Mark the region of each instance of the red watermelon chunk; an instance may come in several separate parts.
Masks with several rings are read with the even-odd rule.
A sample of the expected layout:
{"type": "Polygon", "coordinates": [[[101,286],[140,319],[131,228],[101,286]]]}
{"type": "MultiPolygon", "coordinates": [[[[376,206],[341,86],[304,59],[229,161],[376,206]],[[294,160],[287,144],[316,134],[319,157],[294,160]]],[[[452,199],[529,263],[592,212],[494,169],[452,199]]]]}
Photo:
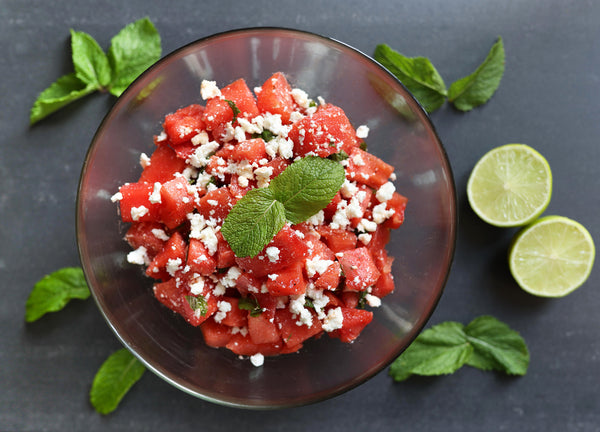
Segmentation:
{"type": "Polygon", "coordinates": [[[290,114],[294,111],[295,105],[291,92],[291,87],[282,73],[278,72],[265,81],[261,88],[261,91],[257,93],[257,105],[260,112],[263,113],[280,114],[283,125],[289,123],[290,118],[290,114]]]}
{"type": "Polygon", "coordinates": [[[163,128],[170,142],[175,145],[183,143],[189,140],[205,128],[204,122],[202,120],[202,114],[205,108],[197,104],[193,104],[178,110],[174,113],[167,115],[163,124],[163,128]]]}
{"type": "Polygon", "coordinates": [[[333,331],[328,334],[331,337],[339,338],[343,342],[349,343],[356,339],[362,331],[373,319],[373,313],[367,310],[344,307],[341,307],[343,318],[342,328],[333,331]]]}
{"type": "Polygon", "coordinates": [[[188,188],[189,183],[183,176],[179,176],[163,184],[160,190],[161,201],[160,206],[160,217],[163,223],[170,229],[174,228],[181,224],[186,219],[186,215],[194,209],[194,195],[189,193],[188,188]]]}
{"type": "Polygon", "coordinates": [[[346,280],[345,285],[345,290],[356,291],[363,291],[375,284],[381,273],[377,268],[369,251],[366,247],[361,247],[353,250],[345,251],[339,259],[340,264],[346,280]]]}
{"type": "Polygon", "coordinates": [[[138,181],[152,183],[156,182],[163,183],[172,179],[176,173],[182,172],[186,167],[185,160],[180,159],[172,148],[167,145],[163,144],[157,147],[150,157],[150,162],[143,171],[138,181]]]}

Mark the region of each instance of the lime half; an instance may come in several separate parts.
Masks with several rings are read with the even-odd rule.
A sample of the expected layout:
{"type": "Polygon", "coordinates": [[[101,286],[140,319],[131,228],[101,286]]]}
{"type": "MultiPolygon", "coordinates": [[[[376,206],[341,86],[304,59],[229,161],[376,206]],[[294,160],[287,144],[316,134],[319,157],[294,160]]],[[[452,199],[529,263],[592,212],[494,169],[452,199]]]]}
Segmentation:
{"type": "Polygon", "coordinates": [[[509,264],[511,273],[519,285],[526,291],[537,296],[550,297],[561,297],[573,291],[584,283],[592,270],[595,256],[595,248],[593,240],[586,228],[576,221],[560,216],[547,216],[522,229],[515,237],[509,253],[509,264]]]}
{"type": "Polygon", "coordinates": [[[532,222],[541,215],[550,202],[552,190],[552,176],[550,168],[545,158],[533,148],[523,144],[508,144],[496,148],[485,154],[474,167],[467,184],[467,192],[469,203],[477,215],[486,222],[499,227],[511,227],[525,225],[532,222]]]}

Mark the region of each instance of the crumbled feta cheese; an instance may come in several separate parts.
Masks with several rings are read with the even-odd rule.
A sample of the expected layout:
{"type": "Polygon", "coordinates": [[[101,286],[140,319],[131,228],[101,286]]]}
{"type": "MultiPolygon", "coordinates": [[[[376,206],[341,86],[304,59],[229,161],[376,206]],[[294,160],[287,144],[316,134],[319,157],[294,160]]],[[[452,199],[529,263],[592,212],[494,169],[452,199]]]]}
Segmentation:
{"type": "Polygon", "coordinates": [[[291,94],[296,104],[305,109],[309,107],[310,101],[310,100],[307,93],[303,90],[301,89],[296,88],[292,89],[291,94]]]}
{"type": "Polygon", "coordinates": [[[203,80],[201,83],[201,96],[204,101],[211,98],[222,96],[220,90],[216,84],[216,81],[203,80]]]}
{"type": "Polygon", "coordinates": [[[303,117],[304,119],[304,115],[298,111],[293,111],[290,115],[290,122],[293,123],[294,123],[301,120],[303,117]]]}
{"type": "Polygon", "coordinates": [[[208,199],[206,202],[211,206],[216,206],[218,205],[218,201],[216,200],[208,199]]]}
{"type": "Polygon", "coordinates": [[[348,204],[346,200],[342,200],[338,203],[336,213],[333,215],[331,225],[330,223],[331,228],[336,229],[342,229],[347,227],[350,223],[347,215],[346,210],[348,204]]]}
{"type": "Polygon", "coordinates": [[[142,217],[146,215],[149,211],[150,210],[146,207],[142,205],[143,206],[136,207],[132,207],[131,210],[131,216],[133,221],[137,221],[142,217]]]}
{"type": "Polygon", "coordinates": [[[162,187],[161,183],[157,182],[154,183],[153,191],[150,193],[149,198],[149,202],[154,204],[159,203],[161,203],[161,194],[160,192],[162,187]]]}
{"type": "Polygon", "coordinates": [[[368,305],[372,307],[380,307],[381,305],[381,299],[371,294],[366,294],[365,297],[365,299],[368,305]]]}
{"type": "Polygon", "coordinates": [[[316,274],[322,274],[333,264],[333,260],[327,260],[323,259],[318,255],[311,259],[307,259],[305,265],[307,273],[307,276],[312,277],[316,274]]]}
{"type": "Polygon", "coordinates": [[[189,286],[191,294],[196,296],[202,294],[205,284],[205,279],[201,276],[198,275],[194,280],[189,286]]]}
{"type": "Polygon", "coordinates": [[[114,203],[119,201],[123,199],[123,196],[121,192],[118,192],[111,196],[110,200],[114,203]]]}
{"type": "Polygon", "coordinates": [[[209,137],[207,132],[205,131],[201,131],[196,135],[191,138],[191,141],[194,146],[203,145],[208,144],[209,140],[209,137]]]}
{"type": "Polygon", "coordinates": [[[395,214],[395,211],[391,209],[389,210],[387,209],[387,205],[384,201],[383,203],[379,204],[373,208],[372,213],[373,222],[377,224],[381,224],[387,219],[395,214]]]}
{"type": "Polygon", "coordinates": [[[190,222],[191,227],[190,228],[190,232],[189,237],[199,239],[202,231],[206,225],[206,221],[202,214],[196,213],[188,213],[187,217],[190,222]]]}
{"type": "Polygon", "coordinates": [[[144,169],[150,165],[151,163],[150,157],[148,157],[145,153],[141,153],[140,157],[139,162],[142,168],[144,169]]]}
{"type": "Polygon", "coordinates": [[[340,194],[341,192],[342,197],[349,199],[353,197],[358,191],[359,190],[357,186],[356,182],[352,182],[347,179],[346,178],[340,189],[340,194]]]}
{"type": "Polygon", "coordinates": [[[365,245],[367,245],[371,240],[372,239],[372,235],[371,234],[363,233],[358,235],[358,240],[360,241],[365,245]]]}
{"type": "Polygon", "coordinates": [[[239,142],[247,141],[246,140],[246,133],[244,129],[240,126],[236,126],[234,130],[234,138],[239,142]]]}
{"type": "Polygon", "coordinates": [[[366,193],[363,189],[357,193],[357,194],[353,196],[350,202],[346,208],[346,214],[349,219],[363,217],[363,209],[361,203],[366,197],[366,193]]]}
{"type": "Polygon", "coordinates": [[[377,190],[376,194],[376,198],[381,202],[385,202],[389,200],[393,197],[393,193],[396,191],[395,186],[389,181],[385,183],[377,190]]]}
{"type": "Polygon", "coordinates": [[[281,119],[281,114],[275,114],[265,113],[263,116],[263,128],[271,131],[275,135],[282,138],[286,138],[291,128],[290,126],[283,125],[281,119]]]}
{"type": "Polygon", "coordinates": [[[169,240],[169,237],[163,229],[157,228],[153,228],[151,231],[152,233],[157,239],[165,241],[169,240]]]}
{"type": "Polygon", "coordinates": [[[362,125],[358,127],[356,131],[356,136],[359,138],[364,139],[368,137],[369,132],[369,128],[365,125],[362,125]]]}
{"type": "Polygon", "coordinates": [[[289,159],[293,156],[293,141],[290,139],[278,138],[273,139],[269,142],[275,141],[277,142],[278,150],[279,154],[282,158],[289,159]]]}
{"type": "MultiPolygon", "coordinates": [[[[238,119],[238,123],[245,133],[252,134],[258,134],[262,133],[263,129],[261,121],[256,121],[255,117],[252,122],[248,121],[246,118],[240,117],[238,119]]],[[[262,117],[261,115],[256,117],[262,117]]]]}
{"type": "Polygon", "coordinates": [[[333,308],[328,311],[327,316],[323,319],[322,323],[322,327],[324,331],[329,332],[342,328],[343,324],[343,314],[340,306],[336,308],[333,308]]]}
{"type": "Polygon", "coordinates": [[[172,258],[167,261],[166,267],[166,271],[173,277],[174,277],[176,272],[180,269],[182,264],[182,260],[181,258],[177,258],[173,259],[172,258]]]}
{"type": "Polygon", "coordinates": [[[298,295],[290,296],[289,309],[292,314],[298,317],[299,320],[295,323],[299,326],[304,325],[308,327],[312,327],[312,315],[310,311],[304,307],[306,300],[305,294],[298,295]]]}
{"type": "Polygon", "coordinates": [[[372,232],[376,231],[377,227],[377,223],[373,221],[366,219],[362,218],[357,227],[358,231],[365,232],[372,232]]]}
{"type": "MultiPolygon", "coordinates": [[[[199,238],[206,247],[210,255],[214,255],[216,253],[218,244],[218,240],[216,236],[216,232],[213,227],[207,226],[199,233],[199,238]]],[[[190,236],[191,238],[191,233],[190,236]]]]}
{"type": "Polygon", "coordinates": [[[326,316],[323,311],[325,307],[329,302],[329,297],[324,294],[323,290],[316,289],[312,283],[309,283],[306,289],[306,296],[312,299],[312,303],[315,311],[317,315],[320,320],[324,319],[326,316]]]}
{"type": "Polygon", "coordinates": [[[270,262],[277,262],[279,259],[280,251],[277,247],[271,246],[266,249],[266,254],[270,262]]]}
{"type": "Polygon", "coordinates": [[[227,301],[219,301],[217,304],[218,311],[214,314],[214,321],[218,323],[220,323],[226,316],[228,312],[232,310],[232,304],[227,301]]]}
{"type": "Polygon", "coordinates": [[[315,226],[320,225],[324,222],[324,212],[325,211],[321,210],[309,218],[306,222],[310,224],[315,226]]]}
{"type": "Polygon", "coordinates": [[[143,246],[141,246],[136,249],[132,251],[127,254],[127,261],[132,264],[142,265],[146,265],[150,264],[150,260],[147,254],[147,249],[143,246]]]}
{"type": "Polygon", "coordinates": [[[318,96],[317,99],[320,105],[325,105],[326,103],[325,99],[321,96],[318,96]]]}
{"type": "Polygon", "coordinates": [[[155,140],[158,144],[158,142],[162,142],[167,140],[167,135],[165,131],[163,130],[158,136],[157,135],[155,140]]]}
{"type": "Polygon", "coordinates": [[[196,168],[202,168],[208,164],[208,160],[213,153],[219,148],[219,144],[215,141],[211,141],[206,144],[198,146],[195,151],[190,157],[188,162],[196,168]]]}
{"type": "Polygon", "coordinates": [[[262,366],[264,363],[264,357],[261,353],[257,353],[251,356],[250,355],[250,360],[253,365],[253,366],[258,367],[262,366]]]}
{"type": "Polygon", "coordinates": [[[396,174],[393,172],[392,172],[389,177],[389,178],[391,181],[395,181],[397,178],[396,174]]]}
{"type": "Polygon", "coordinates": [[[257,181],[257,187],[262,188],[266,187],[269,185],[271,177],[274,171],[274,168],[270,166],[262,166],[254,170],[254,175],[257,181]]]}
{"type": "Polygon", "coordinates": [[[226,274],[222,277],[220,281],[223,285],[225,287],[235,287],[238,278],[241,274],[241,270],[238,266],[233,266],[228,269],[228,270],[226,274]]]}
{"type": "Polygon", "coordinates": [[[279,274],[268,274],[268,277],[269,279],[274,281],[275,280],[279,277],[279,274]]]}
{"type": "Polygon", "coordinates": [[[360,153],[358,153],[352,156],[352,160],[356,166],[364,166],[365,164],[365,163],[360,153]]]}
{"type": "Polygon", "coordinates": [[[248,330],[247,327],[232,327],[231,329],[231,333],[234,335],[238,333],[242,335],[242,336],[246,336],[248,334],[248,330]]]}

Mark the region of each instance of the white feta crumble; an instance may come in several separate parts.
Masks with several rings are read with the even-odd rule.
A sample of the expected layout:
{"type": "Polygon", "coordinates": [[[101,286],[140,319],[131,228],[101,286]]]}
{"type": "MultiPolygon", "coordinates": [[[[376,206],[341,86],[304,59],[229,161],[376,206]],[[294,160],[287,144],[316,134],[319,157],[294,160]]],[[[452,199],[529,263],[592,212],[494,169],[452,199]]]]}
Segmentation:
{"type": "Polygon", "coordinates": [[[296,323],[297,326],[305,325],[308,327],[312,327],[312,315],[310,311],[304,307],[306,300],[305,294],[300,295],[290,296],[289,309],[292,314],[298,317],[298,321],[296,323]]]}
{"type": "MultiPolygon", "coordinates": [[[[246,118],[240,117],[237,119],[238,123],[245,133],[252,134],[258,134],[262,133],[263,129],[262,125],[262,121],[256,119],[255,117],[252,122],[248,121],[246,118]]],[[[259,117],[263,116],[256,116],[259,117]]]]}
{"type": "Polygon", "coordinates": [[[198,275],[194,280],[189,286],[191,294],[196,296],[202,293],[204,289],[205,283],[205,279],[201,276],[198,275]]]}
{"type": "Polygon", "coordinates": [[[264,357],[261,353],[257,353],[251,356],[250,355],[250,360],[253,365],[253,366],[258,367],[262,366],[264,363],[264,357]]]}
{"type": "Polygon", "coordinates": [[[372,238],[372,234],[364,233],[358,235],[358,240],[360,241],[365,245],[366,245],[370,242],[372,238]]]}
{"type": "Polygon", "coordinates": [[[182,260],[181,258],[177,258],[173,259],[172,258],[167,261],[166,267],[166,271],[173,277],[174,277],[176,272],[180,269],[182,264],[182,260]]]}
{"type": "Polygon", "coordinates": [[[332,229],[342,229],[347,227],[350,223],[347,214],[346,209],[348,204],[346,200],[342,200],[338,203],[336,212],[333,216],[332,221],[330,225],[332,229]]]}
{"type": "Polygon", "coordinates": [[[239,142],[247,141],[246,140],[246,134],[245,130],[241,126],[237,126],[234,130],[234,138],[239,142]]]}
{"type": "Polygon", "coordinates": [[[196,168],[202,168],[208,164],[208,160],[213,153],[219,148],[219,144],[215,141],[211,141],[203,145],[198,146],[194,153],[190,157],[188,162],[196,168]]]}
{"type": "Polygon", "coordinates": [[[387,209],[387,205],[384,201],[373,208],[372,213],[373,222],[377,224],[381,224],[387,219],[395,214],[395,211],[390,209],[390,210],[387,209]]]}
{"type": "Polygon", "coordinates": [[[323,209],[321,210],[309,218],[306,222],[310,224],[315,226],[320,225],[324,222],[324,218],[325,218],[323,209]]]}
{"type": "Polygon", "coordinates": [[[366,219],[362,218],[357,227],[357,229],[362,232],[372,232],[376,231],[377,227],[377,223],[373,221],[366,219]]]}
{"type": "Polygon", "coordinates": [[[280,251],[277,247],[271,246],[266,249],[266,254],[270,262],[277,262],[279,259],[280,251]]]}
{"type": "Polygon", "coordinates": [[[329,332],[342,328],[343,324],[343,314],[340,306],[336,308],[333,308],[329,310],[326,316],[322,322],[322,327],[324,331],[329,332]]]}
{"type": "Polygon", "coordinates": [[[246,336],[248,334],[248,330],[247,327],[232,327],[231,330],[231,334],[234,335],[238,333],[242,335],[242,336],[246,336]]]}
{"type": "Polygon", "coordinates": [[[294,145],[292,140],[278,137],[273,139],[268,143],[274,142],[274,140],[277,145],[278,151],[280,156],[285,159],[290,159],[293,155],[293,147],[294,145]]]}
{"type": "Polygon", "coordinates": [[[326,104],[326,103],[325,99],[321,96],[318,96],[317,99],[320,105],[322,106],[326,104]]]}
{"type": "Polygon", "coordinates": [[[395,186],[389,181],[385,183],[377,190],[376,194],[376,198],[381,202],[385,202],[389,200],[393,197],[393,193],[396,191],[395,186]]]}
{"type": "Polygon", "coordinates": [[[151,163],[150,157],[148,157],[145,153],[141,153],[140,156],[139,162],[142,168],[144,169],[150,165],[151,163]]]}
{"type": "Polygon", "coordinates": [[[207,132],[205,131],[201,131],[196,135],[191,138],[191,141],[194,146],[196,146],[208,144],[209,140],[209,137],[207,132]]]}
{"type": "Polygon", "coordinates": [[[273,176],[274,168],[270,166],[262,166],[254,170],[254,175],[257,181],[257,187],[260,188],[268,187],[270,183],[271,176],[273,176]]]}
{"type": "Polygon", "coordinates": [[[380,307],[381,305],[381,299],[371,294],[366,294],[364,298],[368,305],[372,307],[380,307]]]}
{"type": "Polygon", "coordinates": [[[201,96],[204,101],[211,98],[222,96],[220,90],[216,84],[216,81],[203,80],[201,83],[201,96]]]}
{"type": "Polygon", "coordinates": [[[228,312],[232,310],[232,304],[227,301],[218,301],[217,306],[218,310],[214,315],[214,321],[218,323],[220,323],[226,316],[228,312]]]}
{"type": "Polygon", "coordinates": [[[309,107],[310,101],[310,100],[307,93],[303,90],[302,89],[294,88],[291,92],[292,97],[297,105],[305,109],[309,107]]]}
{"type": "Polygon", "coordinates": [[[389,178],[391,181],[395,181],[397,178],[396,174],[393,172],[392,172],[389,177],[389,178]]]}
{"type": "Polygon", "coordinates": [[[206,221],[202,214],[198,213],[187,213],[187,217],[190,222],[190,232],[189,237],[191,238],[200,239],[201,232],[206,226],[206,221]]]}
{"type": "Polygon", "coordinates": [[[329,297],[324,294],[323,290],[316,289],[312,283],[309,283],[306,290],[306,295],[312,299],[312,303],[317,316],[322,321],[326,316],[323,311],[325,307],[329,302],[329,297]]]}
{"type": "Polygon", "coordinates": [[[323,259],[318,255],[311,259],[307,259],[305,265],[308,277],[312,277],[316,274],[322,274],[333,264],[333,260],[327,260],[323,259]]]}
{"type": "Polygon", "coordinates": [[[346,214],[349,219],[354,218],[363,217],[363,209],[361,205],[362,201],[366,198],[366,192],[363,190],[361,190],[352,197],[351,200],[346,209],[346,214]]]}
{"type": "Polygon", "coordinates": [[[131,216],[133,221],[137,221],[142,217],[148,214],[149,210],[148,208],[142,205],[143,206],[136,207],[132,207],[131,210],[131,216]]]}
{"type": "Polygon", "coordinates": [[[157,228],[153,228],[151,231],[154,236],[158,239],[160,240],[167,241],[169,240],[169,237],[163,229],[157,228]]]}
{"type": "Polygon", "coordinates": [[[362,158],[361,154],[358,153],[352,156],[352,160],[356,166],[364,166],[365,164],[364,160],[362,158]]]}
{"type": "Polygon", "coordinates": [[[164,130],[157,136],[156,137],[156,142],[162,142],[167,140],[167,135],[165,131],[164,130]]]}
{"type": "Polygon", "coordinates": [[[241,274],[241,270],[238,266],[233,266],[229,268],[229,269],[225,275],[225,276],[221,278],[220,282],[222,283],[224,287],[235,287],[238,278],[241,274]]]}
{"type": "Polygon", "coordinates": [[[349,199],[353,197],[358,191],[359,190],[357,186],[356,182],[352,182],[347,179],[346,178],[340,189],[340,194],[341,192],[342,197],[349,199]]]}
{"type": "Polygon", "coordinates": [[[161,194],[160,192],[162,187],[161,183],[157,182],[155,182],[153,187],[153,191],[150,193],[149,198],[150,203],[156,204],[157,203],[161,203],[161,194]]]}
{"type": "Polygon", "coordinates": [[[279,274],[268,274],[268,278],[273,281],[277,279],[279,276],[279,274]]]}
{"type": "Polygon", "coordinates": [[[356,136],[359,138],[363,139],[367,138],[369,133],[369,129],[368,126],[364,125],[362,125],[358,127],[356,131],[356,136]]]}
{"type": "Polygon", "coordinates": [[[127,254],[127,261],[132,264],[142,265],[146,265],[150,264],[150,260],[147,254],[147,249],[143,246],[141,246],[136,249],[132,251],[127,254]]]}
{"type": "MultiPolygon", "coordinates": [[[[199,233],[199,238],[206,247],[209,254],[213,255],[217,252],[218,240],[216,236],[216,232],[213,227],[207,226],[199,233]]],[[[191,233],[190,236],[191,238],[191,233]]]]}
{"type": "Polygon", "coordinates": [[[290,115],[290,121],[291,123],[295,123],[298,121],[299,121],[304,118],[304,115],[298,111],[293,111],[290,115]]]}
{"type": "Polygon", "coordinates": [[[119,201],[123,199],[123,196],[121,192],[118,192],[111,196],[110,200],[114,203],[119,201]]]}

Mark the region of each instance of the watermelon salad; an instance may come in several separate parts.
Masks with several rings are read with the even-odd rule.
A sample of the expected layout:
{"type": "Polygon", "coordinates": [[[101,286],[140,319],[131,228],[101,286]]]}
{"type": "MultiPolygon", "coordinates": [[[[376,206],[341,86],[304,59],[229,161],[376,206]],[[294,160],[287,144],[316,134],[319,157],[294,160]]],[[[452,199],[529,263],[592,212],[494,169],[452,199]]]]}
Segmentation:
{"type": "Polygon", "coordinates": [[[201,89],[202,104],[193,104],[165,116],[162,133],[154,137],[155,148],[150,157],[141,153],[140,162],[143,169],[138,181],[124,184],[111,199],[119,204],[121,220],[130,224],[124,238],[134,249],[126,256],[129,263],[144,266],[146,275],[154,280],[153,292],[156,299],[198,329],[208,346],[225,348],[259,366],[263,364],[264,357],[297,352],[308,339],[327,335],[347,343],[353,342],[373,317],[372,308],[380,306],[381,299],[393,291],[392,260],[385,249],[391,231],[403,223],[407,199],[396,192],[394,168],[366,150],[367,126],[353,127],[343,110],[319,97],[314,101],[303,90],[292,88],[282,73],[276,73],[252,92],[242,78],[220,89],[214,81],[202,81],[201,89]],[[329,204],[304,222],[297,224],[286,223],[257,256],[237,256],[220,230],[231,209],[251,189],[268,187],[271,181],[295,161],[308,156],[327,158],[344,166],[345,180],[329,204]]]}

